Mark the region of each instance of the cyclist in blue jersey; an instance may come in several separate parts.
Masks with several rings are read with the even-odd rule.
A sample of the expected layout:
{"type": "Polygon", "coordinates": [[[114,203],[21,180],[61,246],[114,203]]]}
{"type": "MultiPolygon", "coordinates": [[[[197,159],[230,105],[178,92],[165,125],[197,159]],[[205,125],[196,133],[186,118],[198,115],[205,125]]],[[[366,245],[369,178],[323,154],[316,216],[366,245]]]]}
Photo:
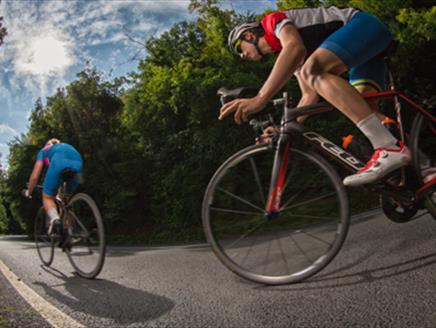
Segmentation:
{"type": "Polygon", "coordinates": [[[56,209],[55,198],[62,182],[61,177],[62,172],[67,169],[77,173],[67,183],[67,192],[72,194],[81,181],[81,175],[83,167],[83,162],[80,153],[72,146],[66,143],[62,143],[57,139],[50,139],[46,144],[39,152],[31,175],[29,179],[28,189],[23,192],[26,197],[30,198],[37,183],[40,175],[44,166],[48,167],[43,184],[43,196],[42,194],[44,208],[49,218],[49,234],[51,234],[54,225],[60,222],[59,214],[56,209]]]}
{"type": "Polygon", "coordinates": [[[292,9],[268,14],[262,18],[261,23],[249,22],[238,25],[230,32],[228,40],[229,48],[243,59],[258,61],[268,54],[278,54],[275,64],[268,78],[255,98],[238,99],[221,106],[219,120],[233,113],[237,124],[246,121],[248,115],[260,111],[294,74],[299,82],[302,94],[298,107],[317,103],[320,95],[337,108],[354,122],[371,143],[375,151],[367,165],[356,173],[344,179],[344,185],[353,186],[374,182],[394,170],[407,164],[412,160],[409,149],[401,143],[380,123],[385,117],[376,111],[376,106],[370,106],[359,93],[381,91],[386,85],[386,65],[381,54],[391,43],[392,37],[386,26],[375,17],[354,8],[331,7],[292,9]],[[340,75],[349,71],[349,81],[344,80],[340,75]]]}

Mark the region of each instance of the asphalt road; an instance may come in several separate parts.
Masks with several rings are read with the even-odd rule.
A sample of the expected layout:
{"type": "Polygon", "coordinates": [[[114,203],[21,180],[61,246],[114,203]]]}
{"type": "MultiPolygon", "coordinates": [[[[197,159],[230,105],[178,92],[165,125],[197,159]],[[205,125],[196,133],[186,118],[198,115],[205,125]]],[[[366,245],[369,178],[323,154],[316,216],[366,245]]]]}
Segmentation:
{"type": "MultiPolygon", "coordinates": [[[[42,267],[33,244],[19,237],[0,237],[0,259],[31,288],[63,312],[87,327],[372,327],[436,327],[436,222],[428,215],[406,224],[396,224],[379,215],[373,217],[354,221],[343,249],[330,265],[311,279],[299,284],[271,287],[255,284],[241,279],[223,267],[206,245],[151,248],[132,248],[126,247],[110,248],[105,266],[98,280],[91,281],[75,277],[65,255],[58,251],[51,269],[42,267]]],[[[40,320],[37,314],[32,312],[35,320],[40,320]]]]}

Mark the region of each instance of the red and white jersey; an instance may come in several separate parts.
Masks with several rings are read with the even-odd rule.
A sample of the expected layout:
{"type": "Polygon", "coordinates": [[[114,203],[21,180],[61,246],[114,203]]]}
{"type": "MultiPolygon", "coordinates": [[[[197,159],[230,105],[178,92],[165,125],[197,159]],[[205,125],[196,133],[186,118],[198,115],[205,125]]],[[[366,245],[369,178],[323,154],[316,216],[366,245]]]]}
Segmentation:
{"type": "Polygon", "coordinates": [[[359,10],[352,8],[340,8],[333,6],[328,7],[310,8],[290,9],[279,12],[274,12],[263,17],[261,23],[265,31],[265,39],[275,52],[279,52],[282,48],[280,43],[279,36],[281,28],[286,24],[290,23],[297,29],[309,54],[313,52],[328,36],[349,22],[352,18],[359,10]]]}

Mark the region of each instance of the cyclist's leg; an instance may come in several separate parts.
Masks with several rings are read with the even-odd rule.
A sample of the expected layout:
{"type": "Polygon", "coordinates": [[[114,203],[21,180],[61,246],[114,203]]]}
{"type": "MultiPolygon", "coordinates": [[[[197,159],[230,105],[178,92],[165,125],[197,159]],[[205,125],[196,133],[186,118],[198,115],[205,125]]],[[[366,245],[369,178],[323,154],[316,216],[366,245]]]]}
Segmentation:
{"type": "MultiPolygon", "coordinates": [[[[377,56],[370,59],[366,62],[360,65],[350,68],[349,73],[349,83],[361,94],[372,94],[386,90],[386,83],[387,67],[384,59],[380,56],[377,56]]],[[[366,100],[372,110],[379,118],[382,122],[387,117],[379,112],[379,100],[366,100]]]]}
{"type": "MultiPolygon", "coordinates": [[[[362,95],[374,94],[382,91],[386,89],[386,84],[387,68],[385,60],[382,56],[377,56],[358,66],[351,68],[349,72],[349,83],[362,95]]],[[[367,139],[362,136],[350,134],[343,138],[343,148],[349,151],[357,157],[366,161],[370,158],[374,150],[369,143],[367,139]]],[[[367,99],[367,102],[373,113],[375,113],[384,126],[389,130],[396,139],[400,139],[400,134],[398,125],[396,121],[388,117],[383,113],[379,111],[379,100],[375,99],[367,99]]]]}
{"type": "Polygon", "coordinates": [[[325,67],[338,67],[341,61],[338,56],[326,49],[320,48],[310,57],[302,69],[302,74],[307,80],[306,82],[310,85],[322,96],[340,110],[358,126],[370,141],[374,149],[380,148],[397,149],[397,139],[386,129],[383,126],[368,104],[354,88],[344,79],[330,71],[325,70],[325,67]]]}
{"type": "Polygon", "coordinates": [[[61,171],[56,163],[52,162],[48,169],[44,180],[43,187],[43,202],[44,208],[50,220],[49,232],[50,234],[54,223],[59,222],[59,214],[56,207],[55,198],[56,194],[61,182],[60,175],[61,171]]]}
{"type": "Polygon", "coordinates": [[[348,68],[356,67],[365,63],[376,56],[386,48],[391,41],[391,35],[384,25],[376,18],[366,13],[359,13],[346,25],[334,33],[311,55],[302,68],[302,76],[311,87],[340,110],[355,123],[370,141],[375,149],[383,149],[383,156],[374,155],[374,161],[370,161],[368,165],[357,174],[343,181],[349,185],[355,185],[372,182],[392,171],[408,163],[411,158],[409,150],[403,145],[398,146],[396,138],[385,128],[366,102],[350,84],[336,75],[327,68],[339,66],[343,62],[348,68]]]}
{"type": "Polygon", "coordinates": [[[391,41],[391,35],[384,25],[374,17],[365,13],[358,13],[351,21],[328,37],[315,52],[311,55],[303,66],[301,71],[301,75],[305,81],[310,86],[340,110],[355,123],[357,123],[371,114],[372,112],[368,105],[354,88],[349,85],[346,81],[338,76],[343,70],[337,69],[342,66],[346,70],[363,64],[375,57],[387,47],[391,41]]]}
{"type": "MultiPolygon", "coordinates": [[[[387,66],[383,56],[377,56],[358,66],[351,68],[349,72],[349,82],[362,94],[370,94],[379,92],[386,90],[387,84],[386,78],[387,76],[387,66]]],[[[379,100],[370,100],[368,102],[371,108],[385,127],[389,130],[396,139],[401,139],[398,123],[393,119],[388,117],[379,111],[379,100]]]]}

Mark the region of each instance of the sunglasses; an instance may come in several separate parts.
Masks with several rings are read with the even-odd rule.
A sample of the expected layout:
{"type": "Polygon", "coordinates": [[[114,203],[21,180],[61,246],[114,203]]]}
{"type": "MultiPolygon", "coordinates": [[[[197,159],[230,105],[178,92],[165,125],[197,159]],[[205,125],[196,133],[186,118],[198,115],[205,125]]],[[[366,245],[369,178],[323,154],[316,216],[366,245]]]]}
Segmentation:
{"type": "Polygon", "coordinates": [[[238,39],[234,44],[234,50],[236,53],[236,54],[240,55],[242,52],[242,50],[240,46],[241,44],[242,38],[238,39]]]}

